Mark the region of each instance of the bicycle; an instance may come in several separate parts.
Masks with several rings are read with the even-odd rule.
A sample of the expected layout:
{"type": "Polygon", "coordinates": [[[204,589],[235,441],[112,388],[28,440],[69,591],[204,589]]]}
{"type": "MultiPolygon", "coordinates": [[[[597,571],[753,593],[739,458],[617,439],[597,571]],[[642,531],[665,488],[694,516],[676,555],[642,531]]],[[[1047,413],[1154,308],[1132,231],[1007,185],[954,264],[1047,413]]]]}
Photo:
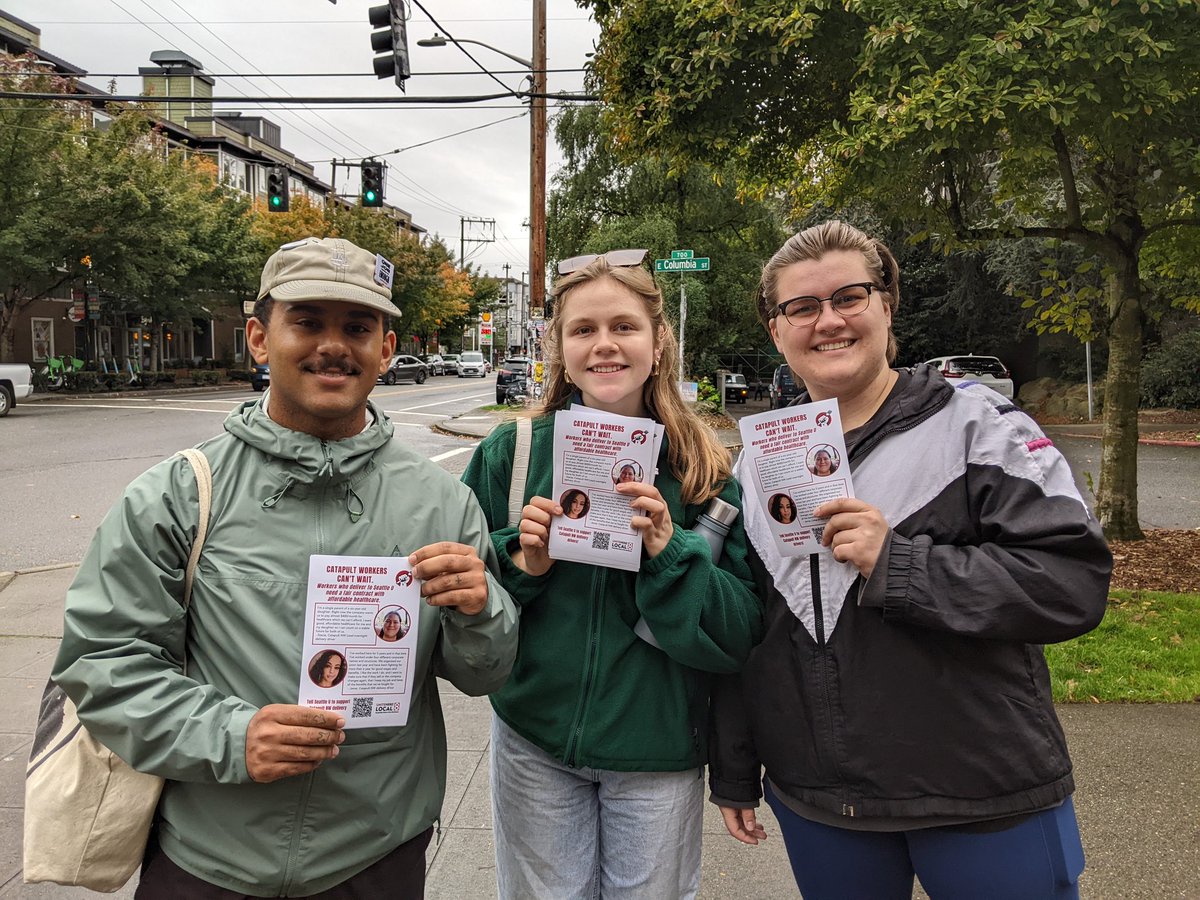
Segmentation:
{"type": "Polygon", "coordinates": [[[531,398],[527,386],[527,379],[523,378],[518,378],[508,385],[505,395],[505,403],[511,408],[522,408],[526,406],[531,398]]]}

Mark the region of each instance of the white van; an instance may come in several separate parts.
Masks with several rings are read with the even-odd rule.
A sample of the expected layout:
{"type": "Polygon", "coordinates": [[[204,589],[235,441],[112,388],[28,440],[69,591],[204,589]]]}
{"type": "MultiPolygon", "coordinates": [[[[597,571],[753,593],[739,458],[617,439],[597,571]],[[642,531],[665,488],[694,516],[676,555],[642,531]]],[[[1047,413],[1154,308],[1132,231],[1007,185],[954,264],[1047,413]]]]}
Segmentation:
{"type": "Polygon", "coordinates": [[[482,378],[486,377],[486,369],[484,357],[480,351],[466,351],[461,354],[458,361],[457,370],[458,377],[464,377],[476,375],[482,378]]]}

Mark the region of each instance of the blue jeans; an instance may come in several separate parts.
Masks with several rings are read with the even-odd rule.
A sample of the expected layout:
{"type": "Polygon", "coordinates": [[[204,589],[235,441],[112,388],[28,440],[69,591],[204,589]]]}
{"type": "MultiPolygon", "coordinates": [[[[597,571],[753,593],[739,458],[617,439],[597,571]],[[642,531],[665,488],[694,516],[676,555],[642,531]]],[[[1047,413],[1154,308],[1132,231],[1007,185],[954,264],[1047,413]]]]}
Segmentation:
{"type": "Polygon", "coordinates": [[[702,830],[703,782],[699,769],[676,772],[624,772],[568,767],[515,733],[497,717],[493,716],[490,761],[498,892],[501,900],[544,900],[640,898],[659,900],[695,897],[699,889],[702,830]]]}
{"type": "Polygon", "coordinates": [[[1085,865],[1071,796],[1058,807],[1039,812],[1003,831],[981,832],[952,827],[930,828],[898,832],[854,831],[811,822],[792,811],[764,783],[765,797],[776,815],[798,886],[805,900],[911,900],[914,872],[932,900],[1078,900],[1078,878],[1085,865]]]}

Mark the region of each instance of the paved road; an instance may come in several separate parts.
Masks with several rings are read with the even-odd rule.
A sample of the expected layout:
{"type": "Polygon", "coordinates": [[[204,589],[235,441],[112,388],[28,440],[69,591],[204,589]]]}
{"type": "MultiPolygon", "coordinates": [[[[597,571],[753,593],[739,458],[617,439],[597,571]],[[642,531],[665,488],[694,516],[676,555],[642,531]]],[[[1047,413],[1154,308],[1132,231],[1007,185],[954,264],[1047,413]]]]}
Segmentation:
{"type": "MultiPolygon", "coordinates": [[[[1200,769],[1195,764],[1196,735],[1200,733],[1200,705],[1076,705],[1059,708],[1077,766],[1077,803],[1089,864],[1081,885],[1083,898],[1200,898],[1200,769]]],[[[26,886],[20,882],[20,826],[23,804],[23,776],[37,705],[61,632],[61,601],[74,570],[68,567],[20,576],[0,588],[0,691],[6,699],[6,724],[0,724],[0,899],[91,896],[82,891],[51,886],[26,886]]],[[[427,854],[430,899],[495,898],[487,759],[489,707],[485,698],[467,698],[445,686],[449,752],[449,779],[442,821],[443,837],[427,854]]],[[[707,808],[704,827],[702,900],[735,900],[797,896],[776,826],[767,810],[761,815],[772,838],[759,848],[746,848],[727,837],[713,808],[707,808]]],[[[114,424],[147,429],[140,439],[150,445],[162,420],[182,430],[143,455],[131,454],[95,467],[115,484],[120,463],[137,472],[173,449],[211,434],[218,419],[205,405],[187,402],[195,417],[176,417],[189,409],[172,407],[167,419],[121,418],[114,424]],[[172,444],[191,428],[197,433],[190,441],[172,444]]],[[[469,442],[437,436],[449,449],[429,454],[453,472],[465,465],[469,442]]],[[[428,398],[398,396],[384,405],[399,412],[417,413],[428,398]]],[[[8,506],[6,489],[15,482],[0,480],[0,495],[6,499],[4,520],[11,518],[10,508],[27,509],[26,523],[44,515],[45,507],[8,506]]],[[[6,459],[14,445],[0,428],[0,459],[6,459]]],[[[93,443],[106,446],[115,438],[91,434],[93,443]]],[[[486,427],[482,420],[459,420],[458,426],[486,427]]],[[[114,896],[132,898],[132,884],[114,896]]],[[[94,431],[104,418],[87,419],[94,431]]],[[[74,480],[77,495],[83,480],[74,480]]]]}
{"type": "MultiPolygon", "coordinates": [[[[233,408],[256,395],[244,388],[202,393],[74,399],[55,395],[19,406],[0,423],[0,492],[4,513],[0,518],[0,571],[80,560],[101,518],[131,479],[170,454],[220,433],[222,421],[233,408]]],[[[390,416],[403,440],[429,459],[450,452],[446,467],[456,474],[466,465],[470,443],[432,430],[430,426],[494,401],[494,376],[482,381],[434,377],[422,385],[377,386],[371,397],[390,416]]]]}

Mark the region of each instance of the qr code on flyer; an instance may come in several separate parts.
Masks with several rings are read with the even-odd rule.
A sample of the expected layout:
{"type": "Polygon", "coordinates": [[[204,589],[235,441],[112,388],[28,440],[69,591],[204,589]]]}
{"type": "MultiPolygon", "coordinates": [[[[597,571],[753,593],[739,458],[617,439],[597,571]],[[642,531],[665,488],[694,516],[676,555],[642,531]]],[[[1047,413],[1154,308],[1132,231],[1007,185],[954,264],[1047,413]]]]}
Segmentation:
{"type": "Polygon", "coordinates": [[[606,550],[609,549],[610,534],[605,532],[595,532],[592,537],[592,549],[606,550]]]}
{"type": "Polygon", "coordinates": [[[374,697],[355,697],[353,701],[351,713],[351,718],[356,718],[371,717],[374,706],[374,697]]]}
{"type": "Polygon", "coordinates": [[[820,525],[813,528],[814,539],[818,542],[822,540],[824,532],[826,526],[820,525]]]}

